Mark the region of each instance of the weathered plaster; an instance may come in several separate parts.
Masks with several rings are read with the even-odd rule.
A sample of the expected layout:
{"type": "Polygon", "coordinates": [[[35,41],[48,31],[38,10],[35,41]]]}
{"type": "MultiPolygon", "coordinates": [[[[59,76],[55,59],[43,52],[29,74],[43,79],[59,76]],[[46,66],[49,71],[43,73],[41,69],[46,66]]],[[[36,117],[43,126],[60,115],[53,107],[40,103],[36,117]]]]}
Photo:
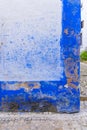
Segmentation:
{"type": "MultiPolygon", "coordinates": [[[[58,61],[59,69],[57,70],[56,71],[54,61],[56,54],[55,56],[56,50],[52,53],[53,59],[50,60],[51,56],[47,59],[46,58],[46,62],[50,61],[50,65],[52,64],[54,69],[55,69],[56,74],[51,76],[51,80],[49,76],[48,76],[46,80],[44,80],[47,77],[43,77],[43,80],[37,80],[36,81],[32,78],[31,82],[29,78],[29,80],[23,80],[23,75],[20,75],[20,81],[19,78],[17,82],[16,80],[11,81],[5,79],[7,78],[2,78],[6,81],[2,80],[1,79],[0,86],[0,105],[0,110],[5,111],[37,111],[35,112],[44,111],[48,111],[67,112],[67,113],[78,112],[80,109],[80,95],[79,88],[80,68],[80,60],[79,56],[80,40],[80,33],[81,27],[80,22],[81,24],[80,7],[80,0],[62,0],[62,26],[61,38],[57,41],[61,41],[58,43],[60,56],[58,56],[60,61],[58,61]],[[55,75],[57,75],[58,73],[58,80],[56,80],[55,75]],[[60,68],[62,68],[61,70],[60,72],[60,68]]],[[[23,61],[22,59],[23,57],[22,49],[19,54],[20,56],[21,54],[21,58],[19,61],[22,65],[23,61]]],[[[45,44],[51,44],[46,34],[45,39],[45,44]]],[[[2,63],[3,62],[3,58],[1,58],[0,63],[4,65],[6,63],[2,63]]],[[[1,56],[3,57],[5,52],[1,51],[1,56]]],[[[22,46],[26,46],[24,45],[28,43],[27,42],[23,42],[22,46]]],[[[12,33],[16,34],[14,38],[16,37],[18,32],[12,32],[12,33]]],[[[41,43],[43,38],[42,39],[38,34],[38,38],[40,38],[41,43]]],[[[20,40],[16,39],[16,43],[19,42],[20,44],[20,40]]],[[[56,35],[54,30],[54,32],[52,32],[52,35],[56,35]]],[[[52,44],[55,44],[54,40],[55,41],[56,40],[55,37],[52,44]]],[[[52,69],[48,69],[49,74],[50,74],[51,70],[52,69]]],[[[27,44],[25,49],[29,49],[27,44]]],[[[5,42],[1,42],[1,47],[4,43],[5,42]]],[[[13,44],[13,41],[10,41],[10,44],[13,44]]],[[[42,66],[39,63],[38,68],[42,66]]],[[[46,70],[40,70],[42,73],[46,70]]],[[[9,50],[10,53],[13,53],[13,51],[9,50]]],[[[26,69],[22,69],[23,73],[26,69]]],[[[44,49],[44,53],[46,53],[45,50],[47,49],[44,49]]],[[[19,24],[17,24],[17,27],[19,27],[19,24]]],[[[56,29],[54,25],[53,23],[53,27],[56,29]]],[[[25,24],[25,28],[27,29],[27,27],[25,24]]],[[[18,57],[14,57],[16,61],[16,59],[18,57]]],[[[3,73],[2,68],[1,73],[3,73]]],[[[58,15],[60,15],[59,13],[58,11],[58,15]]],[[[42,33],[44,33],[43,31],[42,29],[42,33]]],[[[24,35],[25,39],[26,35],[24,35]]],[[[13,79],[17,78],[13,77],[13,79]]],[[[2,48],[1,50],[3,50],[3,47],[2,48]]],[[[46,29],[47,28],[43,29],[46,30],[46,29]]],[[[4,35],[7,36],[7,34],[4,35]]],[[[59,23],[58,26],[60,25],[59,23]]],[[[45,47],[44,45],[43,48],[45,47]]],[[[10,72],[9,75],[10,77],[10,72]]],[[[37,77],[38,79],[38,74],[37,77]]]]}

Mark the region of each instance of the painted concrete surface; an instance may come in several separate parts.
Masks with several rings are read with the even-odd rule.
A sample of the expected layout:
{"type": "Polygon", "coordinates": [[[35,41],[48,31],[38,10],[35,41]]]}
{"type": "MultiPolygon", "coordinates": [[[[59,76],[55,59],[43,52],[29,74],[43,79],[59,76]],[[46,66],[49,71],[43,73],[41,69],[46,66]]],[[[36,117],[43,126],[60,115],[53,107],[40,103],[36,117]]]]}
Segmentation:
{"type": "Polygon", "coordinates": [[[57,0],[53,1],[53,0],[48,1],[44,0],[38,2],[38,0],[33,0],[33,5],[31,0],[27,1],[21,0],[12,2],[9,0],[5,1],[0,0],[1,9],[0,14],[1,18],[0,23],[1,28],[0,37],[0,111],[33,111],[38,112],[51,111],[72,113],[73,112],[78,112],[80,109],[80,93],[79,89],[80,73],[80,60],[79,56],[80,48],[80,37],[81,23],[80,0],[73,0],[75,1],[69,0],[57,0]],[[8,8],[10,4],[11,4],[11,8],[8,8]],[[15,8],[16,4],[17,6],[16,11],[15,8]]]}

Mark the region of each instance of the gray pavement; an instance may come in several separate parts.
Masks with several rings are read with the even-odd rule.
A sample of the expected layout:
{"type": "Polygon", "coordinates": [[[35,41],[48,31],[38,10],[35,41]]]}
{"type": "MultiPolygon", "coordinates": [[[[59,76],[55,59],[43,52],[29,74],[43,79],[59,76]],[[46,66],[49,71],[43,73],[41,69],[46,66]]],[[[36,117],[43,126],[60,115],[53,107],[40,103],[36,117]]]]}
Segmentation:
{"type": "Polygon", "coordinates": [[[81,96],[86,97],[87,97],[87,64],[83,63],[81,63],[81,73],[80,84],[81,92],[81,96]]]}
{"type": "MultiPolygon", "coordinates": [[[[87,111],[86,107],[82,107],[81,111],[80,113],[70,114],[64,114],[48,113],[38,113],[40,114],[32,113],[0,113],[0,130],[87,130],[87,111]]],[[[84,104],[80,105],[83,106],[83,105],[84,104]]]]}

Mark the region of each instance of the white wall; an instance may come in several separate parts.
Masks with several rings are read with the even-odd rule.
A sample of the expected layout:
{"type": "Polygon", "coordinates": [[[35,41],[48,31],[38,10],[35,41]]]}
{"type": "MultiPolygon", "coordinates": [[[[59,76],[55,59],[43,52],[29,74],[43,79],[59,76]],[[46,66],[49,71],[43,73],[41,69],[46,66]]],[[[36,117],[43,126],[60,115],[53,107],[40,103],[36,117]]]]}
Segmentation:
{"type": "Polygon", "coordinates": [[[0,80],[3,81],[21,81],[32,81],[54,81],[60,79],[62,75],[63,69],[61,65],[60,54],[60,43],[62,28],[62,2],[59,0],[0,0],[0,42],[2,46],[0,50],[1,51],[0,58],[1,59],[0,64],[0,80]]]}
{"type": "Polygon", "coordinates": [[[87,46],[87,0],[82,0],[82,6],[83,4],[82,13],[82,20],[84,20],[84,28],[82,30],[83,36],[83,40],[82,43],[83,41],[82,45],[81,50],[84,50],[87,46]]]}

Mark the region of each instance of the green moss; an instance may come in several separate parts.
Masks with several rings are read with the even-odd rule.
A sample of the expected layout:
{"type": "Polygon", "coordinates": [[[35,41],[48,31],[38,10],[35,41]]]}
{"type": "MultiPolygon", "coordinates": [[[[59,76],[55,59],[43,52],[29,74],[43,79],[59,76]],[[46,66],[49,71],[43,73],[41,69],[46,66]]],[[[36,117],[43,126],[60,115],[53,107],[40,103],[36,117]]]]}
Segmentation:
{"type": "Polygon", "coordinates": [[[87,61],[87,51],[83,51],[80,55],[81,61],[87,61]]]}

